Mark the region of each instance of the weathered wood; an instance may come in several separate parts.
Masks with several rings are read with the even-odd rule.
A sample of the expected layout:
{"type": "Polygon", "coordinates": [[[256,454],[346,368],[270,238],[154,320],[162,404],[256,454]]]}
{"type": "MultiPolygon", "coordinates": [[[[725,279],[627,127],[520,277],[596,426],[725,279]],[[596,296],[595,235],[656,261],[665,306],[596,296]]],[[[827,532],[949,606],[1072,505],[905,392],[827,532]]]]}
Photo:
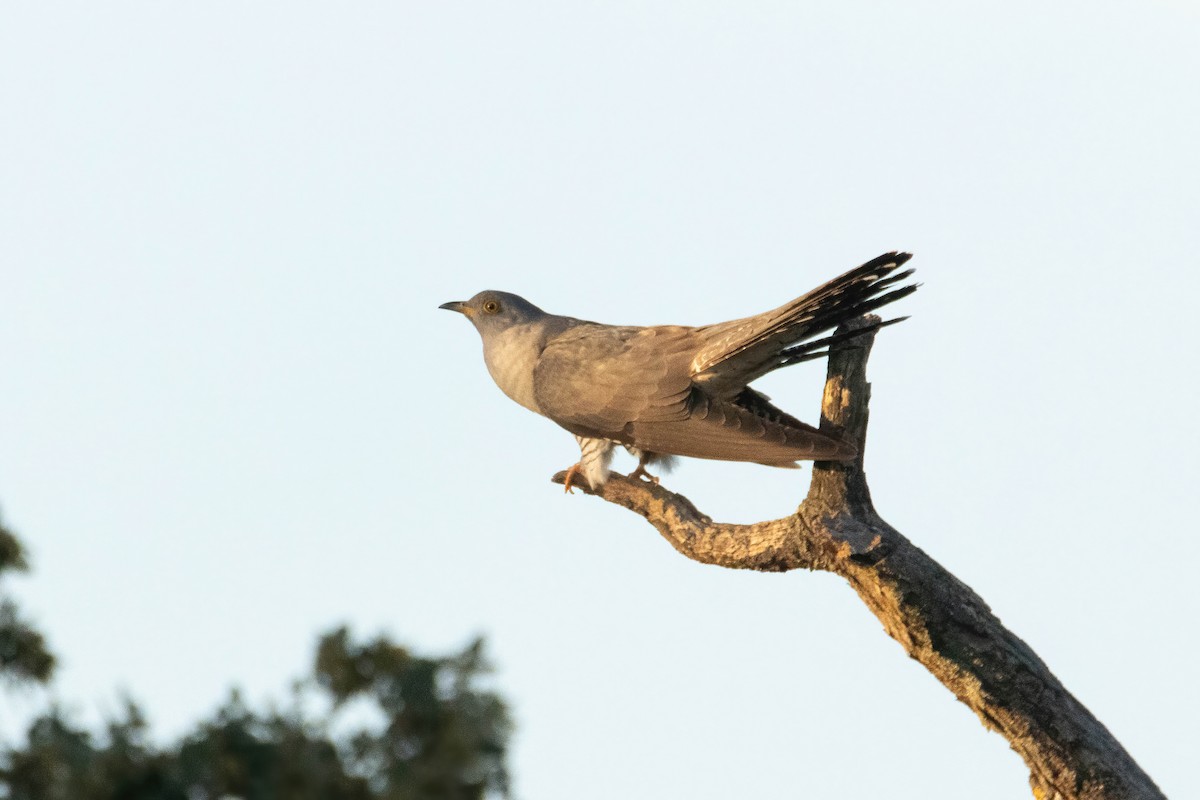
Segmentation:
{"type": "MultiPolygon", "coordinates": [[[[808,495],[793,516],[747,525],[718,523],[700,512],[687,498],[647,482],[614,475],[599,492],[578,488],[643,515],[674,548],[690,559],[723,567],[764,571],[819,569],[842,575],[897,642],[980,717],[985,726],[1003,735],[1028,766],[1033,794],[1040,800],[1125,800],[1129,798],[1164,798],[1161,792],[1108,731],[1060,682],[1028,645],[1004,627],[979,596],[883,520],[873,507],[863,466],[868,418],[869,385],[864,374],[874,334],[869,332],[832,348],[822,407],[822,426],[857,443],[860,452],[856,462],[816,462],[808,495]]],[[[867,325],[869,317],[846,325],[848,331],[867,325]]],[[[552,479],[562,484],[565,472],[552,479]]]]}

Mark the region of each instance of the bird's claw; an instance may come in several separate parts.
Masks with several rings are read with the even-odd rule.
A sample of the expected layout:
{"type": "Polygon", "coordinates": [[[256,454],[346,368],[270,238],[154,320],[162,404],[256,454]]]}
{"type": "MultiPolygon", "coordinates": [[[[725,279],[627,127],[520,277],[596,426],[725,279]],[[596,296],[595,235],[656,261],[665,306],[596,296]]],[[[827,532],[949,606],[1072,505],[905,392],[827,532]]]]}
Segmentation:
{"type": "Polygon", "coordinates": [[[567,470],[564,480],[564,492],[573,494],[573,480],[581,471],[581,463],[577,462],[567,470]]]}
{"type": "Polygon", "coordinates": [[[646,470],[644,464],[639,464],[637,468],[626,477],[636,480],[642,480],[655,486],[659,485],[660,481],[659,477],[651,474],[646,470]]]}

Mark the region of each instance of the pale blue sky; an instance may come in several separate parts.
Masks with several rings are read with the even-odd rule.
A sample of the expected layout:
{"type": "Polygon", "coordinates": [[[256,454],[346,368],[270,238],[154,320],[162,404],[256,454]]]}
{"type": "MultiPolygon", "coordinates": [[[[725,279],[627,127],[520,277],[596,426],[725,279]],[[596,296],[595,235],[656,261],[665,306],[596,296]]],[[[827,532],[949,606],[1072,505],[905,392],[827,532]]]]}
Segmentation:
{"type": "MultiPolygon", "coordinates": [[[[0,508],[31,549],[36,571],[16,589],[63,659],[52,694],[95,720],[125,687],[144,703],[160,735],[180,733],[238,684],[256,701],[279,696],[308,663],[316,632],[343,620],[436,653],[484,632],[519,721],[512,760],[521,798],[1020,797],[1028,791],[1021,761],[888,637],[843,581],[824,574],[752,575],[696,565],[681,558],[636,516],[548,484],[577,455],[571,436],[504,399],[485,373],[475,332],[436,305],[492,287],[518,292],[548,310],[619,323],[706,323],[768,309],[887,249],[913,249],[923,289],[903,304],[914,319],[881,335],[870,367],[874,390],[868,469],[880,513],[977,591],[1137,757],[1170,797],[1200,794],[1193,770],[1200,601],[1188,570],[1199,441],[1193,300],[1200,285],[1200,10],[1180,2],[1005,3],[0,3],[0,508]]],[[[688,461],[666,480],[715,517],[743,522],[788,513],[804,495],[808,473],[688,461]]],[[[770,377],[763,387],[790,412],[815,418],[823,368],[812,364],[770,377]]],[[[4,695],[5,728],[42,701],[4,695]]]]}

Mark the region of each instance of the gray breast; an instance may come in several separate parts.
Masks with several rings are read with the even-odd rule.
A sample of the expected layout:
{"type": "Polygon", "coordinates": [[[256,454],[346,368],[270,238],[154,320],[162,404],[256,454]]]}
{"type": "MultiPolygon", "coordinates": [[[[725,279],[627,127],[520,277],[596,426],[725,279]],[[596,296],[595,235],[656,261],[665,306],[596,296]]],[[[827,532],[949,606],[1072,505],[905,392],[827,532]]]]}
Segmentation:
{"type": "Polygon", "coordinates": [[[511,399],[528,409],[537,413],[542,413],[535,399],[533,385],[533,373],[543,346],[544,333],[538,326],[516,325],[486,337],[484,344],[484,356],[488,370],[497,386],[511,399]]]}

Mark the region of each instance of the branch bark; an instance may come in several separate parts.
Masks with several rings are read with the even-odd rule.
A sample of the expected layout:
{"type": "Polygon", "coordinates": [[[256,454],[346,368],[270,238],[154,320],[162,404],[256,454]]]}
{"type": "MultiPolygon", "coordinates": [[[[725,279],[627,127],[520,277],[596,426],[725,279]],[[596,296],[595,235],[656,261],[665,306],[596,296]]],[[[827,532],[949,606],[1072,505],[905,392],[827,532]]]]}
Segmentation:
{"type": "MultiPolygon", "coordinates": [[[[1040,800],[1119,800],[1165,797],[1111,734],[1062,684],[1028,645],[1002,625],[980,597],[881,518],[873,507],[863,467],[870,388],[864,372],[875,333],[867,332],[831,349],[822,408],[821,427],[856,442],[860,454],[854,462],[815,462],[809,493],[793,516],[747,525],[718,523],[700,512],[686,497],[643,481],[615,475],[598,491],[578,488],[643,515],[678,552],[696,561],[731,568],[777,572],[797,569],[824,570],[843,576],[892,637],[980,718],[985,726],[1003,735],[1028,766],[1033,795],[1040,800]]],[[[844,330],[862,329],[871,317],[850,322],[844,330]]],[[[562,484],[565,471],[552,478],[562,484]]]]}

